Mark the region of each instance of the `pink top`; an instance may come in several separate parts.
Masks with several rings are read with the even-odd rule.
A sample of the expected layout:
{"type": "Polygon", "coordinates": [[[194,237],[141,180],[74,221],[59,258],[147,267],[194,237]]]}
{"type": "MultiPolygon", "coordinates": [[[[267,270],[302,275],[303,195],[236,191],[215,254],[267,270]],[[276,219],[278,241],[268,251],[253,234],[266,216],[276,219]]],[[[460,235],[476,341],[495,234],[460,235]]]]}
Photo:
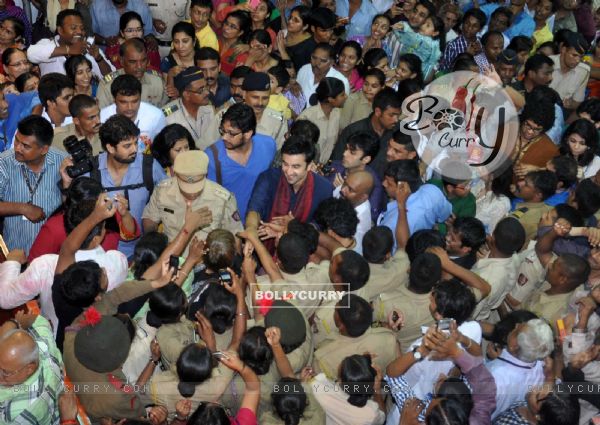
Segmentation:
{"type": "Polygon", "coordinates": [[[258,425],[256,416],[254,412],[247,408],[240,408],[240,409],[235,417],[230,417],[230,423],[233,425],[258,425]]]}
{"type": "Polygon", "coordinates": [[[349,80],[349,81],[351,92],[357,92],[361,90],[364,82],[364,79],[361,77],[356,68],[354,68],[351,73],[349,80]]]}

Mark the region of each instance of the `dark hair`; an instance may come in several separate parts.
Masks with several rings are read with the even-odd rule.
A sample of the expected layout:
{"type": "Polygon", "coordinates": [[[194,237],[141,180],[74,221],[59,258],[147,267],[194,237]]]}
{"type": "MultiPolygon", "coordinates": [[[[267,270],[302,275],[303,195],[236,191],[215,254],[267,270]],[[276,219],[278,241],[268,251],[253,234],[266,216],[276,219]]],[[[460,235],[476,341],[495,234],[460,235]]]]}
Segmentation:
{"type": "Polygon", "coordinates": [[[552,67],[554,66],[554,61],[547,56],[537,53],[527,59],[524,66],[524,75],[526,78],[529,71],[537,72],[545,65],[552,67]]]}
{"type": "Polygon", "coordinates": [[[400,55],[399,60],[398,58],[398,63],[403,62],[408,65],[408,67],[411,72],[417,75],[412,79],[416,81],[418,85],[422,87],[424,78],[423,79],[422,66],[422,61],[417,55],[410,53],[400,55]]]}
{"type": "Polygon", "coordinates": [[[533,171],[526,174],[526,178],[532,179],[531,181],[536,190],[539,191],[542,196],[542,200],[545,200],[551,196],[555,194],[557,187],[558,182],[556,177],[554,173],[550,171],[546,170],[540,170],[538,171],[533,171]]]}
{"type": "Polygon", "coordinates": [[[38,94],[42,104],[46,109],[48,106],[48,102],[51,101],[55,102],[58,97],[60,96],[64,89],[68,88],[73,89],[75,84],[66,75],[58,73],[48,73],[41,77],[38,88],[38,94]]]}
{"type": "Polygon", "coordinates": [[[577,108],[576,112],[579,114],[586,113],[590,115],[591,120],[595,122],[595,123],[600,121],[600,99],[595,97],[591,97],[593,98],[588,98],[583,101],[577,108]]]}
{"type": "Polygon", "coordinates": [[[345,91],[345,87],[342,81],[337,78],[333,77],[325,77],[319,84],[316,89],[316,92],[310,97],[309,101],[311,105],[316,105],[318,101],[320,103],[327,103],[329,98],[334,98],[336,97],[345,91]]]}
{"type": "Polygon", "coordinates": [[[446,42],[446,34],[444,21],[442,20],[440,16],[435,15],[431,15],[426,19],[431,19],[434,29],[434,30],[438,32],[438,35],[431,38],[434,40],[438,40],[439,44],[439,48],[441,53],[445,52],[446,42]]]}
{"type": "MultiPolygon", "coordinates": [[[[236,299],[235,295],[231,293],[220,284],[216,283],[209,283],[204,291],[200,295],[197,301],[198,307],[202,309],[204,315],[210,322],[215,333],[220,335],[225,333],[228,329],[232,327],[236,316],[236,299]]],[[[188,316],[190,320],[196,320],[191,317],[188,316]]]]}
{"type": "Polygon", "coordinates": [[[431,253],[425,252],[416,256],[416,258],[410,263],[409,280],[409,288],[414,292],[418,294],[425,294],[431,292],[432,288],[441,280],[442,273],[441,262],[438,256],[431,253]]]}
{"type": "Polygon", "coordinates": [[[226,121],[230,121],[230,125],[240,130],[244,133],[251,131],[255,135],[257,123],[256,117],[252,108],[248,105],[244,103],[236,103],[227,109],[223,115],[221,121],[222,125],[226,121]]]}
{"type": "Polygon", "coordinates": [[[32,72],[25,72],[17,77],[14,82],[15,86],[20,93],[26,92],[25,91],[25,85],[31,78],[35,78],[40,79],[38,75],[32,72]]]}
{"type": "Polygon", "coordinates": [[[386,78],[384,72],[377,68],[372,68],[364,72],[363,78],[366,79],[366,77],[370,76],[374,76],[378,81],[381,86],[385,86],[385,80],[386,78]]]}
{"type": "Polygon", "coordinates": [[[553,106],[556,105],[562,106],[562,102],[559,94],[553,89],[548,86],[544,85],[539,85],[534,87],[531,92],[525,94],[526,103],[532,104],[536,104],[540,103],[549,104],[553,106]]]}
{"type": "Polygon", "coordinates": [[[5,49],[2,54],[2,63],[4,66],[8,66],[10,61],[10,57],[11,57],[13,53],[20,52],[24,54],[27,58],[27,54],[26,50],[21,49],[14,47],[10,47],[6,49],[5,49]]]}
{"type": "MultiPolygon", "coordinates": [[[[283,65],[279,64],[268,69],[268,74],[273,75],[277,81],[278,88],[279,87],[285,88],[288,85],[290,80],[290,76],[286,68],[283,65]]],[[[230,78],[235,78],[232,73],[230,78]]]]}
{"type": "Polygon", "coordinates": [[[13,27],[15,34],[15,41],[18,41],[19,39],[23,39],[25,32],[25,26],[22,20],[13,16],[6,16],[6,17],[0,20],[0,23],[4,22],[9,21],[13,23],[13,27]]]}
{"type": "Polygon", "coordinates": [[[336,52],[335,54],[335,49],[329,44],[324,42],[320,42],[314,47],[313,52],[317,50],[322,50],[326,52],[331,60],[335,60],[336,52]]]}
{"type": "Polygon", "coordinates": [[[593,123],[585,119],[578,119],[569,125],[564,132],[561,140],[560,149],[560,154],[572,156],[568,140],[572,134],[576,134],[583,138],[587,149],[577,160],[578,165],[584,167],[591,163],[597,153],[599,144],[598,133],[593,123]]]}
{"type": "Polygon", "coordinates": [[[174,147],[176,141],[186,139],[190,150],[196,150],[195,142],[189,131],[182,125],[175,123],[166,126],[156,135],[150,147],[152,156],[156,159],[163,168],[171,166],[170,150],[174,147]]]}
{"type": "Polygon", "coordinates": [[[79,117],[83,110],[91,108],[97,106],[97,102],[93,97],[83,94],[79,94],[74,96],[69,103],[69,111],[72,117],[79,117]]]}
{"type": "Polygon", "coordinates": [[[342,261],[338,268],[338,272],[343,282],[349,284],[350,292],[361,288],[368,282],[370,275],[370,270],[368,262],[361,255],[354,251],[350,250],[345,250],[338,254],[341,256],[342,261]]]}
{"type": "MultiPolygon", "coordinates": [[[[220,56],[218,51],[211,47],[202,47],[195,51],[194,58],[194,62],[196,63],[199,61],[210,60],[214,60],[220,63],[220,56]]],[[[234,78],[240,78],[238,77],[231,77],[234,78]]],[[[234,71],[235,73],[235,68],[234,71]]]]}
{"type": "Polygon", "coordinates": [[[544,132],[545,132],[552,128],[555,118],[555,109],[553,104],[547,103],[534,104],[526,103],[520,116],[520,122],[523,123],[529,120],[542,127],[544,132]]]}
{"type": "Polygon", "coordinates": [[[314,160],[315,156],[315,148],[314,144],[310,141],[303,138],[295,135],[291,135],[284,143],[281,149],[281,155],[300,155],[304,155],[306,163],[309,164],[314,160]]]}
{"type": "MultiPolygon", "coordinates": [[[[63,220],[64,227],[67,234],[74,230],[77,226],[93,212],[98,197],[102,191],[102,185],[97,181],[87,177],[82,176],[74,180],[68,190],[65,204],[63,220]]],[[[104,221],[102,221],[91,230],[81,245],[81,249],[87,249],[93,238],[100,235],[104,227],[104,221]]]]}
{"type": "Polygon", "coordinates": [[[452,397],[450,398],[443,398],[429,413],[426,419],[426,425],[461,425],[469,423],[470,410],[458,399],[452,397]]]}
{"type": "Polygon", "coordinates": [[[201,402],[196,410],[187,422],[188,425],[230,425],[231,422],[225,410],[222,406],[207,402],[201,402]]]}
{"type": "Polygon", "coordinates": [[[362,62],[363,62],[361,72],[362,75],[364,75],[368,69],[376,68],[377,64],[383,59],[388,59],[387,55],[384,49],[380,48],[371,48],[364,54],[362,62]]]}
{"type": "Polygon", "coordinates": [[[431,247],[440,247],[445,249],[446,245],[445,239],[438,231],[431,229],[422,229],[415,232],[409,237],[405,250],[411,263],[420,254],[426,252],[427,249],[431,247]]]}
{"type": "Polygon", "coordinates": [[[530,37],[522,36],[519,35],[512,38],[507,48],[513,50],[518,53],[526,51],[529,52],[533,49],[533,43],[530,37]]]}
{"type": "Polygon", "coordinates": [[[299,424],[303,413],[308,405],[308,398],[301,383],[298,379],[289,377],[283,377],[273,388],[271,395],[272,404],[278,416],[284,421],[285,425],[295,425],[299,424]]]}
{"type": "Polygon", "coordinates": [[[357,407],[364,407],[367,403],[374,393],[374,383],[377,373],[371,364],[371,357],[368,355],[360,355],[356,354],[347,357],[343,360],[340,366],[340,379],[342,383],[342,388],[349,396],[348,403],[357,407]]]}
{"type": "Polygon", "coordinates": [[[589,262],[584,258],[578,255],[570,253],[564,253],[559,256],[561,263],[563,273],[566,275],[569,281],[570,290],[574,290],[579,285],[587,282],[591,269],[589,262]]]}
{"type": "Polygon", "coordinates": [[[314,145],[318,142],[320,135],[320,130],[318,126],[311,121],[306,119],[300,119],[293,122],[289,128],[289,132],[290,136],[300,137],[304,138],[310,142],[314,145]]]}
{"type": "Polygon", "coordinates": [[[537,53],[544,54],[539,51],[542,49],[547,48],[551,48],[554,55],[559,54],[559,49],[557,44],[553,41],[546,41],[537,47],[536,51],[536,55],[537,53]]]}
{"type": "Polygon", "coordinates": [[[588,178],[580,181],[575,190],[575,200],[577,204],[577,209],[582,216],[586,219],[595,214],[600,208],[600,187],[590,179],[588,178]]]}
{"type": "Polygon", "coordinates": [[[563,28],[554,32],[554,39],[553,41],[558,44],[559,47],[562,47],[562,45],[565,41],[568,36],[573,32],[567,28],[563,28]]]}
{"type": "Polygon", "coordinates": [[[144,23],[141,17],[137,12],[133,11],[127,11],[120,16],[119,23],[119,31],[123,32],[131,21],[136,20],[142,24],[142,28],[144,25],[144,23]]]}
{"type": "Polygon", "coordinates": [[[401,103],[407,98],[413,94],[418,93],[422,90],[423,86],[418,83],[415,79],[406,79],[398,82],[397,94],[399,99],[401,103]]]}
{"type": "Polygon", "coordinates": [[[497,344],[501,344],[504,348],[507,344],[509,335],[515,328],[518,324],[527,322],[532,319],[537,319],[538,315],[526,310],[517,310],[511,312],[503,318],[495,325],[491,335],[488,339],[497,344]]]}
{"type": "Polygon", "coordinates": [[[581,407],[577,398],[569,394],[565,394],[558,392],[552,392],[542,401],[538,413],[539,417],[538,422],[541,425],[567,425],[579,423],[581,407]]]}
{"type": "Polygon", "coordinates": [[[147,53],[147,48],[144,41],[140,38],[132,38],[126,40],[120,45],[119,50],[119,56],[124,57],[128,49],[131,48],[135,51],[139,53],[147,53]]]}
{"type": "Polygon", "coordinates": [[[507,7],[502,6],[498,8],[490,15],[490,21],[495,18],[499,15],[504,15],[507,19],[510,25],[511,20],[512,22],[513,15],[512,11],[507,7]]]}
{"type": "Polygon", "coordinates": [[[211,0],[191,0],[190,6],[190,10],[193,7],[197,7],[209,9],[212,11],[213,9],[213,4],[211,0]]]}
{"type": "Polygon", "coordinates": [[[140,131],[136,125],[128,118],[122,115],[117,114],[108,118],[106,122],[101,125],[99,133],[101,144],[104,150],[106,150],[106,146],[109,145],[115,147],[120,143],[125,140],[139,137],[140,131]]]}
{"type": "Polygon", "coordinates": [[[572,32],[566,36],[563,43],[561,47],[569,49],[570,48],[575,49],[578,54],[583,55],[589,48],[589,44],[582,35],[576,32],[572,32]]]}
{"type": "Polygon", "coordinates": [[[478,219],[474,217],[458,217],[453,221],[452,227],[455,232],[460,235],[461,245],[467,247],[471,248],[471,254],[475,254],[486,241],[486,233],[484,224],[478,219]]]}
{"type": "Polygon", "coordinates": [[[479,9],[472,8],[472,9],[467,10],[464,14],[463,19],[463,23],[470,17],[474,17],[479,23],[480,24],[480,28],[482,28],[486,25],[487,19],[487,18],[484,12],[479,9]]]}
{"type": "Polygon", "coordinates": [[[452,399],[459,402],[469,412],[473,407],[473,401],[470,389],[462,379],[457,377],[447,377],[440,385],[436,393],[436,397],[439,397],[447,399],[452,399]]]}
{"type": "Polygon", "coordinates": [[[288,232],[282,235],[277,246],[277,257],[281,262],[282,268],[286,273],[295,274],[301,271],[303,267],[305,267],[308,262],[310,253],[306,241],[298,234],[288,232]]]}
{"type": "Polygon", "coordinates": [[[412,193],[416,192],[422,184],[418,163],[414,160],[396,160],[388,163],[385,169],[384,176],[394,178],[395,183],[402,182],[407,182],[409,185],[412,193]]]}
{"type": "Polygon", "coordinates": [[[494,240],[496,248],[504,255],[509,256],[518,251],[523,247],[526,239],[526,235],[524,227],[518,220],[513,217],[506,217],[498,222],[493,232],[494,240]]]}
{"type": "Polygon", "coordinates": [[[318,206],[314,213],[314,220],[320,227],[322,231],[330,230],[343,238],[350,238],[354,237],[359,221],[355,210],[351,203],[347,199],[331,197],[322,201],[318,206]]]}
{"type": "Polygon", "coordinates": [[[159,327],[164,324],[177,323],[184,312],[187,300],[185,294],[181,288],[174,283],[170,283],[165,286],[151,292],[148,299],[149,309],[147,316],[148,324],[155,327],[159,327]]]}
{"type": "Polygon", "coordinates": [[[89,67],[91,71],[92,67],[92,63],[86,56],[82,55],[74,55],[69,57],[68,57],[64,64],[66,74],[69,79],[75,84],[75,80],[77,69],[80,65],[86,63],[89,67]]]}
{"type": "Polygon", "coordinates": [[[402,105],[402,100],[394,90],[388,87],[385,87],[375,95],[372,106],[373,110],[379,109],[383,112],[389,108],[401,109],[402,105]]]}
{"type": "MultiPolygon", "coordinates": [[[[361,45],[356,41],[352,40],[348,40],[341,45],[339,50],[339,54],[341,54],[344,49],[349,48],[354,49],[356,55],[359,63],[362,56],[363,51],[361,45]]],[[[384,17],[389,20],[385,15],[378,15],[372,20],[374,20],[378,17],[384,17]]]]}
{"type": "Polygon", "coordinates": [[[317,28],[326,29],[331,29],[335,27],[336,23],[336,16],[334,12],[327,8],[322,7],[318,7],[313,9],[310,15],[310,25],[317,28]]]}
{"type": "Polygon", "coordinates": [[[141,96],[142,90],[142,86],[140,81],[135,77],[131,75],[127,74],[122,74],[115,78],[112,83],[110,88],[111,94],[115,100],[117,95],[126,96],[134,96],[138,95],[141,96]]]}
{"type": "Polygon", "coordinates": [[[572,227],[584,227],[584,222],[583,218],[577,209],[567,204],[559,204],[554,207],[557,214],[557,218],[564,218],[570,223],[572,227]]]}
{"type": "Polygon", "coordinates": [[[478,66],[477,62],[475,61],[473,56],[467,52],[463,52],[456,57],[452,65],[452,72],[463,71],[469,71],[473,68],[478,66]]]}
{"type": "Polygon", "coordinates": [[[60,288],[63,296],[68,303],[73,306],[83,308],[87,307],[93,304],[96,298],[101,291],[100,283],[102,272],[100,266],[94,260],[86,260],[84,261],[78,261],[72,264],[65,269],[61,276],[61,284],[60,288]]]}
{"type": "Polygon", "coordinates": [[[62,27],[66,18],[70,16],[79,17],[83,22],[83,18],[80,12],[74,9],[66,9],[59,12],[56,17],[56,27],[62,27]]]}
{"type": "Polygon", "coordinates": [[[238,350],[240,359],[258,375],[265,375],[269,370],[274,357],[271,347],[267,341],[265,334],[266,329],[262,326],[254,326],[246,331],[246,332],[242,338],[238,350]]]}
{"type": "Polygon", "coordinates": [[[216,271],[223,268],[231,267],[233,263],[235,254],[235,237],[230,231],[223,229],[214,229],[208,234],[205,244],[209,251],[204,256],[204,263],[206,267],[216,271]]]}
{"type": "MultiPolygon", "coordinates": [[[[261,44],[265,45],[268,47],[272,46],[272,40],[270,35],[266,30],[262,29],[258,29],[251,32],[248,41],[256,40],[257,41],[261,44]]],[[[266,19],[269,19],[268,15],[266,19]]]]}
{"type": "Polygon", "coordinates": [[[54,135],[54,131],[49,121],[39,115],[30,115],[20,120],[17,127],[20,134],[24,136],[34,136],[37,144],[41,147],[44,146],[50,146],[54,135]]]}
{"type": "Polygon", "coordinates": [[[350,135],[347,141],[346,145],[346,149],[355,150],[363,150],[363,155],[361,159],[365,157],[370,156],[372,160],[370,162],[374,160],[379,150],[379,140],[369,133],[365,132],[358,132],[350,135]]]}
{"type": "Polygon", "coordinates": [[[441,282],[433,287],[433,293],[436,304],[436,311],[444,318],[454,319],[459,326],[470,317],[475,307],[476,303],[475,297],[472,291],[459,281],[453,279],[441,282]]]}
{"type": "Polygon", "coordinates": [[[302,237],[307,245],[309,255],[314,253],[318,247],[319,233],[313,225],[306,223],[294,218],[288,224],[287,229],[287,233],[290,233],[298,235],[302,237]]]}
{"type": "Polygon", "coordinates": [[[228,13],[225,19],[226,20],[229,18],[234,18],[238,20],[239,26],[241,33],[239,39],[243,42],[247,42],[249,38],[251,30],[251,18],[249,13],[244,11],[237,10],[232,12],[228,13]]]}
{"type": "Polygon", "coordinates": [[[137,242],[133,253],[131,270],[135,279],[137,280],[141,280],[143,275],[151,266],[157,262],[161,255],[168,245],[168,238],[164,233],[154,232],[148,232],[141,236],[141,237],[137,242]]]}
{"type": "Polygon", "coordinates": [[[186,346],[180,354],[176,364],[176,369],[179,380],[178,387],[179,392],[183,397],[188,398],[193,396],[196,390],[196,386],[207,380],[211,376],[213,365],[212,356],[210,350],[206,347],[202,347],[195,342],[186,346]]]}
{"type": "Polygon", "coordinates": [[[290,15],[290,17],[292,13],[297,12],[303,23],[303,26],[307,25],[310,26],[311,22],[311,18],[312,12],[310,8],[304,5],[300,5],[296,6],[291,9],[290,15]]]}
{"type": "Polygon", "coordinates": [[[503,195],[508,198],[512,198],[513,196],[510,190],[510,187],[513,181],[514,176],[514,172],[512,166],[510,166],[505,169],[501,171],[501,173],[497,175],[494,174],[491,185],[491,191],[495,196],[499,196],[503,195]]]}
{"type": "Polygon", "coordinates": [[[499,31],[491,30],[493,31],[487,31],[481,38],[481,45],[484,46],[485,46],[492,36],[496,36],[502,38],[503,40],[503,34],[499,31]]]}
{"type": "Polygon", "coordinates": [[[364,334],[370,327],[373,321],[373,310],[368,301],[354,294],[345,294],[340,300],[336,306],[336,311],[341,322],[344,326],[349,336],[355,338],[364,334]]]}
{"type": "Polygon", "coordinates": [[[375,264],[383,264],[387,255],[391,253],[394,245],[394,238],[391,229],[386,226],[375,226],[368,230],[365,234],[362,242],[364,258],[370,263],[375,264]]]}
{"type": "Polygon", "coordinates": [[[195,50],[199,49],[200,46],[197,38],[196,37],[196,32],[193,24],[189,22],[181,21],[175,24],[172,28],[171,34],[171,38],[174,39],[176,33],[184,33],[188,36],[191,37],[193,45],[195,50]]]}

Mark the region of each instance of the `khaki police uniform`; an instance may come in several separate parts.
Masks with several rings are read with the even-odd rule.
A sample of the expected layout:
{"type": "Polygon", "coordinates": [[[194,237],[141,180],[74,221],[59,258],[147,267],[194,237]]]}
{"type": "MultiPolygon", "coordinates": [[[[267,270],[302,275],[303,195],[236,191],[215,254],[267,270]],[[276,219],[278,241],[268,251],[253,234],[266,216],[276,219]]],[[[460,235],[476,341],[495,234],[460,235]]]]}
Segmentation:
{"type": "Polygon", "coordinates": [[[523,305],[523,309],[531,311],[540,317],[548,321],[556,335],[557,331],[556,321],[567,315],[569,302],[572,296],[578,288],[576,290],[563,294],[548,295],[545,291],[541,290],[533,294],[529,300],[523,305]]]}
{"type": "Polygon", "coordinates": [[[156,335],[156,339],[161,347],[161,360],[164,367],[169,368],[174,367],[180,354],[186,346],[192,343],[198,342],[197,336],[194,323],[189,320],[185,317],[182,317],[179,322],[165,324],[158,328],[156,335]]]}
{"type": "Polygon", "coordinates": [[[339,125],[340,131],[349,125],[368,117],[371,113],[373,109],[371,103],[367,100],[362,91],[358,91],[350,94],[341,110],[339,125]]]}
{"type": "Polygon", "coordinates": [[[160,20],[164,22],[166,26],[165,30],[162,34],[156,31],[153,34],[159,42],[159,46],[167,48],[167,53],[163,55],[161,51],[161,57],[167,56],[171,46],[171,35],[173,26],[177,23],[188,19],[189,15],[188,6],[190,1],[186,0],[149,0],[147,3],[153,19],[160,20]]]}
{"type": "Polygon", "coordinates": [[[394,310],[400,313],[404,319],[404,323],[400,330],[394,333],[403,350],[407,348],[414,342],[422,336],[422,327],[428,327],[435,322],[429,310],[430,300],[430,293],[422,294],[417,294],[409,290],[407,283],[401,285],[393,291],[379,294],[373,302],[374,319],[379,322],[387,323],[389,314],[394,310]]]}
{"type": "MultiPolygon", "coordinates": [[[[181,229],[184,223],[186,208],[186,200],[180,192],[176,176],[163,181],[155,187],[153,194],[144,210],[142,218],[151,220],[156,223],[162,223],[164,231],[170,242],[174,239],[181,229]]],[[[234,235],[243,230],[240,216],[237,207],[237,203],[233,194],[215,182],[205,179],[205,184],[200,196],[193,201],[191,205],[192,210],[197,210],[203,207],[208,207],[212,212],[212,220],[211,224],[197,231],[196,234],[201,240],[205,240],[209,232],[215,229],[223,229],[231,231],[234,235]]]]}
{"type": "Polygon", "coordinates": [[[407,254],[404,250],[397,250],[393,257],[389,259],[382,264],[369,263],[370,272],[370,276],[365,286],[366,296],[366,300],[370,302],[374,301],[380,294],[396,290],[408,283],[408,272],[410,264],[407,254]]]}
{"type": "MultiPolygon", "coordinates": [[[[78,134],[75,127],[75,124],[72,123],[65,126],[56,128],[54,130],[54,135],[52,143],[52,147],[56,148],[65,152],[64,141],[67,137],[74,135],[80,140],[84,138],[78,134]]],[[[93,155],[97,155],[104,151],[102,147],[101,142],[99,137],[99,133],[96,133],[92,139],[88,139],[92,147],[93,155]]]]}
{"type": "MultiPolygon", "coordinates": [[[[534,292],[540,290],[545,281],[544,281],[546,270],[540,261],[535,250],[536,241],[531,241],[526,250],[519,254],[520,263],[517,270],[517,276],[510,289],[509,295],[517,301],[522,303],[528,300],[534,292]]],[[[552,254],[550,264],[558,258],[556,254],[552,254]]]]}
{"type": "Polygon", "coordinates": [[[212,105],[200,106],[195,117],[191,116],[185,108],[180,98],[170,102],[162,108],[162,110],[168,124],[172,124],[176,123],[181,125],[189,131],[195,141],[198,149],[203,151],[217,140],[209,140],[205,137],[215,117],[215,110],[212,105]]]}
{"type": "MultiPolygon", "coordinates": [[[[277,146],[277,150],[280,150],[285,139],[285,135],[288,130],[287,120],[284,118],[282,113],[267,107],[263,112],[260,120],[257,122],[256,133],[271,136],[276,142],[277,146]]],[[[209,141],[215,142],[221,138],[219,131],[224,113],[226,112],[226,109],[222,109],[219,113],[216,114],[216,118],[213,122],[208,131],[207,137],[209,141]]]]}
{"type": "Polygon", "coordinates": [[[339,366],[346,357],[357,354],[361,355],[367,352],[373,353],[377,356],[373,358],[374,363],[378,365],[382,371],[394,360],[401,354],[393,332],[386,328],[370,328],[362,335],[355,338],[342,335],[338,333],[333,339],[326,342],[319,348],[315,352],[312,366],[316,373],[323,372],[329,378],[333,380],[338,377],[339,366]]]}
{"type": "MultiPolygon", "coordinates": [[[[140,82],[142,86],[141,101],[149,103],[159,108],[163,106],[168,100],[165,90],[163,79],[157,71],[151,70],[147,70],[140,82]]],[[[100,109],[101,109],[114,103],[114,99],[111,93],[111,85],[115,78],[126,73],[123,69],[122,69],[106,75],[100,82],[97,91],[97,98],[100,109]]]]}
{"type": "Polygon", "coordinates": [[[537,232],[539,222],[544,213],[550,211],[553,207],[547,205],[542,202],[526,202],[518,205],[518,208],[509,215],[510,216],[517,218],[524,228],[526,233],[526,240],[525,245],[527,245],[531,239],[535,239],[537,232]]]}
{"type": "Polygon", "coordinates": [[[486,258],[478,260],[471,270],[489,283],[491,287],[491,290],[487,297],[478,302],[471,316],[475,321],[486,320],[494,323],[498,317],[494,313],[493,320],[490,320],[491,313],[499,307],[510,290],[514,281],[516,280],[518,263],[518,255],[508,258],[486,258]]]}
{"type": "Polygon", "coordinates": [[[329,159],[337,141],[340,130],[340,108],[333,108],[329,116],[326,116],[320,105],[315,105],[306,109],[298,116],[297,120],[305,119],[311,121],[318,127],[320,132],[319,134],[318,145],[320,149],[320,154],[317,158],[320,163],[326,163],[329,159]]]}

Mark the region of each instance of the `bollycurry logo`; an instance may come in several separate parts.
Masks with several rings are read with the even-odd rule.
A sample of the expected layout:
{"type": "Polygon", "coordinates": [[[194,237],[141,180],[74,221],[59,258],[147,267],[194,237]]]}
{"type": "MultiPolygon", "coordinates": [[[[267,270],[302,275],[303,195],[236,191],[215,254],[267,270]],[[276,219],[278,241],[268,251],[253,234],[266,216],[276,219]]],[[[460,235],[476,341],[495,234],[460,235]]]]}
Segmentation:
{"type": "Polygon", "coordinates": [[[491,174],[497,175],[511,164],[511,156],[517,141],[519,124],[517,111],[505,89],[497,82],[486,76],[468,71],[460,71],[445,75],[435,80],[418,93],[412,95],[403,101],[402,110],[404,117],[400,123],[400,130],[411,137],[420,158],[438,174],[447,178],[461,180],[474,179],[491,174]]]}

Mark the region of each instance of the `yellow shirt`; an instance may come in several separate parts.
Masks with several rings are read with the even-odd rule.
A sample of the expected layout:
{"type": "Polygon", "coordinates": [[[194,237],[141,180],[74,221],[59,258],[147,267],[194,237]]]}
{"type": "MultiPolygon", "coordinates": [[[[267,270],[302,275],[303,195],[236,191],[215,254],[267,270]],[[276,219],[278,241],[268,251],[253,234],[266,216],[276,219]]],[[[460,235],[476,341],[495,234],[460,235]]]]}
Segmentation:
{"type": "Polygon", "coordinates": [[[542,44],[549,41],[553,41],[553,35],[547,23],[546,23],[544,27],[539,30],[534,31],[533,36],[534,45],[530,53],[532,56],[542,44]]]}
{"type": "Polygon", "coordinates": [[[269,107],[283,114],[285,119],[291,119],[292,115],[291,110],[289,106],[290,101],[286,97],[281,94],[271,94],[269,100],[268,107],[269,107]]]}
{"type": "MultiPolygon", "coordinates": [[[[214,49],[219,53],[219,48],[217,36],[208,23],[205,27],[197,31],[196,32],[196,37],[201,48],[202,47],[210,47],[214,49]]],[[[191,20],[187,20],[187,22],[191,23],[191,20]]]]}

